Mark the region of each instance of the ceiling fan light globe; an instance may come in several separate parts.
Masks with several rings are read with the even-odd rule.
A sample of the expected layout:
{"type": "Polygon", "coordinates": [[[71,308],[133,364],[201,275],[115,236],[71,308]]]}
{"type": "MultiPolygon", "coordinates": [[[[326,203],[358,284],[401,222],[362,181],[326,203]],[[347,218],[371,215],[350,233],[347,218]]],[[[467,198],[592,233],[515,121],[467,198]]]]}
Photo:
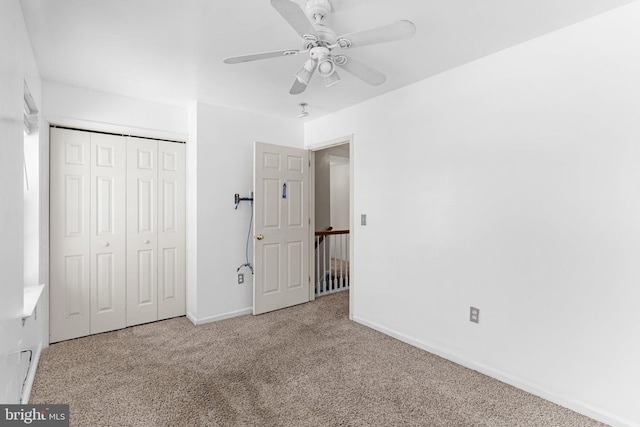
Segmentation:
{"type": "Polygon", "coordinates": [[[332,69],[331,64],[329,61],[324,61],[326,62],[322,62],[320,66],[320,70],[319,71],[324,74],[328,74],[331,70],[332,69]]]}
{"type": "Polygon", "coordinates": [[[341,81],[341,79],[338,74],[335,70],[332,74],[324,78],[326,87],[330,87],[335,85],[341,81]]]}
{"type": "Polygon", "coordinates": [[[314,59],[308,59],[303,66],[295,75],[295,76],[300,83],[307,85],[311,78],[316,65],[314,59]]]}
{"type": "Polygon", "coordinates": [[[305,85],[309,83],[311,77],[311,73],[303,68],[304,69],[299,70],[295,75],[296,79],[301,83],[305,84],[305,85]]]}
{"type": "Polygon", "coordinates": [[[328,58],[321,60],[318,64],[318,72],[320,76],[324,77],[328,77],[332,75],[334,73],[335,69],[335,64],[329,59],[328,58]]]}

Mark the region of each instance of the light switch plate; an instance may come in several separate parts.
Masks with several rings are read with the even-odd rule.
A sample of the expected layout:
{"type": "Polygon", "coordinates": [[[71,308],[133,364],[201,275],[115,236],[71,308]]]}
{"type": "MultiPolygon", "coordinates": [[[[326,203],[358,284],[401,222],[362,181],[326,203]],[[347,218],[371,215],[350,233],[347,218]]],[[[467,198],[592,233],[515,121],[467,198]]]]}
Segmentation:
{"type": "Polygon", "coordinates": [[[366,226],[367,224],[367,215],[365,214],[361,214],[361,224],[362,226],[366,226]]]}

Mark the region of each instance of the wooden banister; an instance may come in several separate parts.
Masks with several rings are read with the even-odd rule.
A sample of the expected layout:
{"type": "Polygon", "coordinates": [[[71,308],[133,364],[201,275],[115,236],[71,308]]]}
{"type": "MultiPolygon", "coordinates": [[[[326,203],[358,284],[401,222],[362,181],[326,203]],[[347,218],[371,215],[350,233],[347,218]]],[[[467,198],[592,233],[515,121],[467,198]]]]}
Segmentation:
{"type": "MultiPolygon", "coordinates": [[[[321,235],[320,239],[317,239],[315,243],[315,249],[317,249],[319,245],[323,242],[324,238],[324,235],[321,235]]],[[[324,231],[330,231],[334,229],[332,228],[334,227],[330,226],[324,231]]],[[[315,231],[317,237],[318,235],[319,231],[315,231]]]]}
{"type": "Polygon", "coordinates": [[[349,234],[350,230],[329,230],[325,231],[316,231],[315,234],[317,236],[338,235],[343,234],[349,234]]]}

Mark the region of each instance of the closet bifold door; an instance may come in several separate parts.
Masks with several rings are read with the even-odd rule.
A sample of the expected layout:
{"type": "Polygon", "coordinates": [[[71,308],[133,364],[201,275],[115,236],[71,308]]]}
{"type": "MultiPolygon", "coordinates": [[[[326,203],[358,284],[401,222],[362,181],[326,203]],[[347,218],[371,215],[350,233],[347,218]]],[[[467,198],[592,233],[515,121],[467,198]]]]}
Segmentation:
{"type": "Polygon", "coordinates": [[[186,182],[186,155],[185,144],[159,141],[158,146],[158,208],[158,320],[185,315],[186,309],[186,182]]]}
{"type": "Polygon", "coordinates": [[[91,201],[90,205],[91,215],[91,264],[90,271],[91,333],[94,334],[126,327],[126,149],[126,139],[120,136],[91,133],[91,201]]]}
{"type": "Polygon", "coordinates": [[[90,335],[90,208],[90,133],[53,128],[50,131],[50,297],[50,343],[90,335]]]}
{"type": "Polygon", "coordinates": [[[154,140],[130,137],[127,140],[127,179],[128,183],[127,212],[127,327],[157,320],[158,301],[157,294],[157,260],[158,254],[157,211],[158,201],[157,197],[158,175],[158,142],[154,140]]]}

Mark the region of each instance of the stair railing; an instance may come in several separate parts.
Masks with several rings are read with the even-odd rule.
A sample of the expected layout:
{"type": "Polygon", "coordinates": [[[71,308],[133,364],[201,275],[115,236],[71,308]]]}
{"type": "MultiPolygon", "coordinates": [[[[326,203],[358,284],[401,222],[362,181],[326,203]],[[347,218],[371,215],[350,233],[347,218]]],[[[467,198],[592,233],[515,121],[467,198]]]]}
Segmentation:
{"type": "Polygon", "coordinates": [[[315,232],[316,264],[315,292],[316,296],[320,296],[335,292],[349,289],[349,241],[350,235],[349,230],[331,230],[315,232]]]}

